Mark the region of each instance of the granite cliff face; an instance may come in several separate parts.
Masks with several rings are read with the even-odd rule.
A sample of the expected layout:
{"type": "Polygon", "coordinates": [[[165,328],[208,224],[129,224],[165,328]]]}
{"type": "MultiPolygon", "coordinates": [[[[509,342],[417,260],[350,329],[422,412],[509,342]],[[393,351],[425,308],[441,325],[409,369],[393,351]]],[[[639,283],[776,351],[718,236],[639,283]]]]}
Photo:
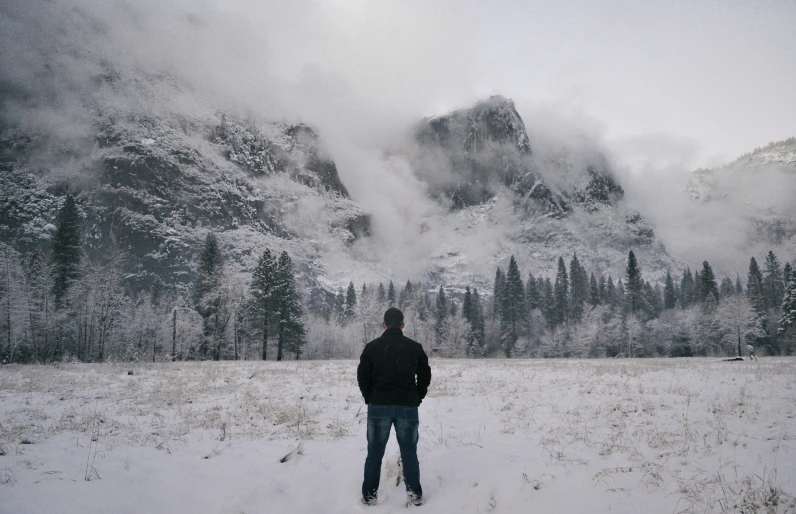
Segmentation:
{"type": "MultiPolygon", "coordinates": [[[[624,206],[624,190],[614,177],[609,164],[597,144],[586,148],[571,148],[562,143],[538,152],[534,147],[533,138],[511,100],[495,95],[470,107],[422,120],[414,130],[419,149],[412,159],[417,175],[428,184],[429,194],[459,214],[460,224],[457,228],[463,235],[493,224],[508,232],[496,261],[501,262],[513,253],[523,267],[537,273],[549,273],[558,256],[570,257],[574,253],[591,268],[619,276],[628,251],[634,249],[647,267],[649,279],[658,279],[676,265],[641,214],[624,206]]],[[[442,281],[455,279],[449,270],[463,267],[465,249],[452,249],[442,255],[435,273],[442,281]]]]}
{"type": "Polygon", "coordinates": [[[524,123],[511,100],[500,96],[494,96],[471,107],[423,120],[416,129],[416,138],[421,150],[416,160],[417,173],[432,184],[432,194],[449,201],[454,209],[470,206],[490,200],[504,187],[513,194],[515,204],[526,211],[561,218],[571,212],[574,204],[587,205],[593,210],[600,204],[612,205],[623,198],[624,192],[611,176],[604,158],[600,156],[580,170],[568,169],[567,155],[558,155],[559,162],[545,160],[535,155],[524,123]],[[582,173],[581,182],[574,188],[557,190],[546,183],[542,175],[545,169],[558,174],[582,173]],[[447,172],[440,177],[439,168],[447,172]]]}
{"type": "MultiPolygon", "coordinates": [[[[99,257],[113,247],[124,250],[126,279],[131,288],[145,287],[155,279],[185,288],[194,280],[195,254],[210,229],[219,236],[231,270],[247,274],[264,248],[290,251],[311,287],[334,288],[338,276],[348,281],[366,269],[377,275],[391,272],[379,260],[348,249],[371,234],[370,216],[352,199],[318,133],[306,124],[258,121],[221,113],[192,117],[116,112],[97,115],[92,121],[93,137],[70,143],[4,121],[0,144],[0,237],[22,250],[47,247],[57,212],[67,192],[75,195],[82,215],[89,257],[99,257]],[[327,265],[330,252],[337,255],[331,279],[327,265]]],[[[640,214],[624,207],[622,188],[612,176],[607,160],[596,150],[582,154],[564,147],[538,152],[511,100],[494,96],[471,107],[420,121],[415,128],[416,151],[410,158],[414,172],[427,186],[428,194],[440,204],[460,241],[438,249],[430,260],[420,255],[414,277],[423,277],[431,287],[470,280],[488,282],[495,266],[514,253],[524,270],[548,274],[559,256],[577,255],[590,268],[619,276],[628,250],[634,249],[653,280],[675,265],[640,214]],[[468,258],[469,235],[490,229],[506,234],[488,264],[468,258]]]]}
{"type": "MultiPolygon", "coordinates": [[[[304,124],[284,125],[244,122],[222,114],[213,118],[174,121],[162,118],[134,117],[97,120],[95,139],[65,152],[75,163],[66,173],[50,163],[68,156],[52,154],[53,138],[7,126],[0,137],[0,237],[23,250],[47,246],[58,208],[67,192],[75,195],[84,219],[84,232],[90,256],[99,256],[114,246],[124,251],[128,282],[143,287],[156,277],[167,283],[186,285],[193,280],[192,263],[197,249],[209,229],[219,233],[233,255],[232,268],[246,269],[263,247],[309,246],[298,213],[309,202],[316,211],[317,231],[326,232],[343,246],[369,233],[369,217],[353,202],[315,132],[304,124]]],[[[302,252],[305,267],[318,259],[313,250],[302,252]]]]}

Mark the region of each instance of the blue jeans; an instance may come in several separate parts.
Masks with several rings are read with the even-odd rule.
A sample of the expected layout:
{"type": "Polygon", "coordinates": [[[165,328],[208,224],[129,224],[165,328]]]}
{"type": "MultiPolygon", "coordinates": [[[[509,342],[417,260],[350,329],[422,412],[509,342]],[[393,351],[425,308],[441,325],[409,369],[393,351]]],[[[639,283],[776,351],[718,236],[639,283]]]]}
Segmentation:
{"type": "Polygon", "coordinates": [[[392,424],[395,425],[396,438],[400,449],[403,468],[403,474],[407,492],[418,498],[422,497],[422,490],[419,477],[419,464],[417,456],[418,428],[419,424],[418,407],[383,405],[368,405],[367,430],[368,452],[365,463],[362,490],[363,499],[367,500],[376,498],[379,486],[382,460],[392,424]]]}

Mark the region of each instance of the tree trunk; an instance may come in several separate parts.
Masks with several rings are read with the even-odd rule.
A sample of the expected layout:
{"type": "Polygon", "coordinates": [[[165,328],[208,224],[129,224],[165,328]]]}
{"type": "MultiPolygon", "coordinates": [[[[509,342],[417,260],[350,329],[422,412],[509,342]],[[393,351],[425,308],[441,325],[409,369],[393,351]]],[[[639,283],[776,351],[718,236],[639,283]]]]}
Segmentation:
{"type": "Polygon", "coordinates": [[[281,361],[283,357],[283,342],[284,336],[283,332],[284,332],[281,322],[278,328],[278,342],[277,361],[281,361]]]}
{"type": "Polygon", "coordinates": [[[233,333],[234,356],[234,360],[238,360],[238,326],[237,328],[238,323],[238,319],[237,310],[235,310],[233,314],[234,318],[233,333]]]}
{"type": "Polygon", "coordinates": [[[268,324],[266,315],[264,313],[263,330],[262,328],[263,333],[262,348],[262,360],[267,360],[267,354],[268,332],[268,324]]]}
{"type": "Polygon", "coordinates": [[[177,310],[176,307],[173,311],[173,319],[172,342],[172,352],[171,359],[173,363],[176,359],[176,314],[177,310]]]}
{"type": "Polygon", "coordinates": [[[738,347],[738,355],[740,358],[742,354],[741,341],[741,330],[740,323],[737,328],[737,337],[738,343],[737,341],[738,347]]]}
{"type": "Polygon", "coordinates": [[[6,286],[7,320],[7,347],[4,358],[10,361],[11,357],[12,339],[11,307],[10,269],[9,254],[8,246],[5,247],[6,267],[6,286]]]}

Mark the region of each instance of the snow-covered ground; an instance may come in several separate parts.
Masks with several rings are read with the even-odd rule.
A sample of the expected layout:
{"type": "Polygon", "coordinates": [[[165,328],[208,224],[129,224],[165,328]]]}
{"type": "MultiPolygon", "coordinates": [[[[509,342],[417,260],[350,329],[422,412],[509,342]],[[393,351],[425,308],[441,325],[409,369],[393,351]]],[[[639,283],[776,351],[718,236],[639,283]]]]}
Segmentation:
{"type": "MultiPolygon", "coordinates": [[[[721,362],[711,359],[628,360],[432,360],[432,386],[422,406],[419,453],[427,513],[562,513],[795,512],[796,483],[796,358],[769,358],[754,362],[721,362]]],[[[365,450],[366,411],[355,382],[355,361],[308,362],[216,362],[157,364],[67,364],[55,366],[7,366],[0,368],[0,513],[335,513],[404,511],[404,486],[397,484],[397,445],[392,437],[385,456],[378,507],[358,505],[365,450]]]]}

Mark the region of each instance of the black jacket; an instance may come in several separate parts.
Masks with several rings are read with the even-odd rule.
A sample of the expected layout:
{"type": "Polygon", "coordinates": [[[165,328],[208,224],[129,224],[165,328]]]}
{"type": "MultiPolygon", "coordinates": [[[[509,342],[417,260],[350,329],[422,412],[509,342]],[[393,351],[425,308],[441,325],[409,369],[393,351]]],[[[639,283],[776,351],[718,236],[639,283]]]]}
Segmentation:
{"type": "Polygon", "coordinates": [[[388,405],[418,406],[426,395],[431,378],[431,372],[426,355],[421,345],[413,340],[404,336],[400,328],[392,327],[384,331],[382,336],[368,343],[363,350],[357,372],[358,385],[367,404],[388,405]]]}

